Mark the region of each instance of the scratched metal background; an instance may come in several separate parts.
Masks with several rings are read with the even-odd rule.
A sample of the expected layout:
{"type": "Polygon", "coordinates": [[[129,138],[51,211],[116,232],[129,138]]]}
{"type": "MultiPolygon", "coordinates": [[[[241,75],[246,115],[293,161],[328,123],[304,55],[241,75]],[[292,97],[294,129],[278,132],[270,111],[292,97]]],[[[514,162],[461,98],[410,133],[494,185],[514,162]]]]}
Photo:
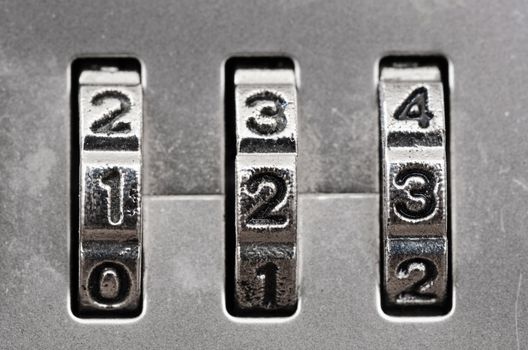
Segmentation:
{"type": "Polygon", "coordinates": [[[0,265],[0,349],[217,348],[500,349],[528,348],[528,234],[527,230],[528,164],[526,159],[528,120],[528,1],[433,0],[319,1],[71,1],[24,2],[0,0],[0,265]],[[226,316],[223,306],[223,62],[234,54],[271,54],[293,56],[300,72],[299,164],[301,263],[301,308],[297,315],[284,321],[238,321],[226,316]],[[69,263],[70,153],[69,64],[77,55],[131,54],[141,59],[146,73],[145,156],[145,314],[132,321],[83,322],[70,315],[68,303],[70,270],[69,263]],[[455,310],[447,317],[397,320],[385,318],[378,310],[378,113],[376,107],[376,69],[379,58],[393,52],[444,54],[451,61],[451,172],[455,310]]]}

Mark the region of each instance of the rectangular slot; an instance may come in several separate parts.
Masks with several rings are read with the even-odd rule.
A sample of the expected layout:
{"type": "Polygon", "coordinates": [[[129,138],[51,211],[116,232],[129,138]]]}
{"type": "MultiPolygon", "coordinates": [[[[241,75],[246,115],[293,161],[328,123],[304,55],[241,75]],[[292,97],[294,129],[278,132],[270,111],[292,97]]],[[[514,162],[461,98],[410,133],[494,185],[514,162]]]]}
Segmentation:
{"type": "Polygon", "coordinates": [[[143,93],[140,61],[133,58],[116,57],[112,58],[78,58],[71,65],[71,157],[71,305],[73,314],[82,318],[117,318],[138,316],[142,309],[142,235],[141,208],[143,93]]]}
{"type": "Polygon", "coordinates": [[[293,315],[297,308],[297,196],[296,173],[297,131],[297,89],[294,63],[291,59],[279,57],[230,58],[225,64],[225,144],[226,148],[225,173],[226,290],[226,308],[231,315],[241,317],[285,317],[293,315]]]}
{"type": "Polygon", "coordinates": [[[381,248],[381,305],[384,312],[393,316],[436,316],[448,314],[452,307],[451,256],[450,245],[448,155],[449,87],[448,62],[445,58],[437,56],[392,56],[381,60],[379,70],[379,90],[381,182],[381,248]]]}

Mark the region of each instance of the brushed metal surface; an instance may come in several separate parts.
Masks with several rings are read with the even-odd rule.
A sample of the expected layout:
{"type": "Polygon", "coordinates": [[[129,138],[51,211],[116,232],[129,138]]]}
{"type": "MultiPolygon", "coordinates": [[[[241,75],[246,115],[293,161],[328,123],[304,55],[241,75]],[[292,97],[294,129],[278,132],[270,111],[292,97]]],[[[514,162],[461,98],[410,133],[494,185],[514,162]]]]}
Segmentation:
{"type": "MultiPolygon", "coordinates": [[[[302,116],[299,122],[299,192],[372,192],[378,190],[377,130],[375,82],[377,61],[388,53],[443,53],[449,58],[454,68],[451,110],[454,147],[462,158],[467,154],[481,154],[475,145],[502,139],[499,132],[505,132],[513,142],[523,134],[519,128],[503,127],[502,118],[517,124],[524,113],[519,95],[511,92],[527,90],[528,82],[523,77],[528,70],[524,60],[528,52],[528,44],[525,39],[528,4],[521,0],[498,2],[472,0],[420,2],[410,0],[397,2],[375,1],[270,1],[263,3],[252,1],[115,1],[54,1],[30,4],[3,0],[0,13],[1,111],[3,117],[2,164],[16,174],[7,174],[8,181],[18,182],[19,160],[38,152],[53,154],[53,159],[69,159],[68,66],[74,57],[85,54],[126,53],[141,58],[146,71],[145,152],[145,194],[218,193],[222,192],[223,140],[222,76],[224,60],[236,54],[279,53],[297,59],[301,85],[299,95],[302,116]],[[474,134],[472,144],[460,151],[456,142],[467,133],[474,134]],[[27,130],[34,131],[31,141],[25,137],[27,130]],[[495,132],[494,123],[501,126],[501,131],[495,132]]],[[[64,183],[68,176],[64,168],[53,168],[54,184],[64,183]]]]}
{"type": "MultiPolygon", "coordinates": [[[[306,349],[328,348],[349,349],[413,349],[423,347],[430,349],[513,349],[518,341],[523,348],[528,338],[528,328],[527,255],[521,253],[526,246],[525,241],[519,240],[514,244],[498,236],[501,231],[498,219],[496,224],[472,222],[476,209],[472,204],[459,208],[459,220],[467,228],[458,230],[456,239],[457,255],[455,274],[456,307],[447,317],[423,319],[386,318],[380,311],[378,295],[379,267],[379,200],[376,194],[332,195],[308,195],[299,197],[300,261],[302,265],[299,311],[295,315],[282,321],[235,319],[228,315],[224,308],[223,196],[146,197],[144,202],[145,220],[145,302],[143,315],[130,321],[83,321],[70,316],[68,304],[69,269],[67,232],[55,230],[46,234],[52,244],[46,247],[49,255],[28,250],[12,240],[0,247],[2,287],[0,328],[3,348],[34,349],[36,344],[42,349],[90,349],[102,347],[112,349],[141,349],[206,348],[210,349],[277,348],[306,349]],[[484,251],[488,261],[480,261],[484,251]],[[201,225],[196,225],[196,218],[200,218],[201,225]],[[26,263],[16,263],[21,257],[26,263]]],[[[514,237],[525,232],[513,228],[514,221],[508,219],[513,207],[506,205],[503,213],[504,235],[514,237]]]]}
{"type": "Polygon", "coordinates": [[[391,349],[425,347],[442,349],[523,348],[528,340],[526,201],[528,197],[527,126],[528,48],[528,3],[522,0],[492,1],[462,0],[420,2],[412,0],[394,2],[380,1],[204,1],[53,1],[28,3],[6,0],[0,2],[0,233],[0,348],[90,348],[113,345],[117,348],[236,347],[266,348],[271,346],[391,349]],[[189,198],[147,197],[145,207],[146,307],[142,318],[126,323],[81,323],[68,315],[70,211],[70,151],[69,64],[78,55],[128,53],[141,59],[146,72],[144,181],[146,195],[221,194],[223,187],[223,61],[234,55],[257,53],[291,55],[296,61],[300,79],[299,157],[301,300],[299,315],[284,323],[243,323],[226,318],[222,305],[224,253],[221,196],[189,198]],[[376,68],[381,57],[394,53],[443,53],[451,62],[450,162],[455,306],[452,314],[442,319],[398,322],[379,315],[376,299],[379,268],[378,194],[324,196],[302,195],[307,192],[378,192],[378,116],[376,104],[376,68]],[[205,265],[195,263],[197,254],[204,258],[205,265]]]}

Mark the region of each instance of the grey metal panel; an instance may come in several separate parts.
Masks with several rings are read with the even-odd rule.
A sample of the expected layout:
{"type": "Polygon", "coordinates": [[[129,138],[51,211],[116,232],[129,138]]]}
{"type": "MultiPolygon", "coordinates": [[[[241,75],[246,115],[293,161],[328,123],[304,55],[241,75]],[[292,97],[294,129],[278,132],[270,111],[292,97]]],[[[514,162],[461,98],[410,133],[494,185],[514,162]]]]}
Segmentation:
{"type": "Polygon", "coordinates": [[[526,107],[528,40],[528,2],[516,0],[498,2],[470,0],[444,1],[242,1],[52,1],[28,3],[0,1],[0,224],[0,348],[92,348],[102,346],[149,348],[250,346],[267,348],[277,344],[303,348],[329,347],[340,348],[523,348],[528,338],[526,203],[528,196],[528,167],[523,151],[528,148],[526,107]],[[223,144],[222,61],[234,54],[259,52],[289,54],[297,60],[300,76],[299,192],[378,192],[378,114],[376,106],[376,61],[389,52],[431,52],[445,54],[452,64],[450,137],[454,276],[456,303],[453,315],[441,321],[401,323],[383,319],[376,310],[378,274],[378,196],[366,195],[320,200],[300,197],[301,277],[301,307],[298,317],[283,324],[239,324],[226,319],[222,310],[223,248],[222,198],[197,199],[147,198],[145,236],[149,244],[145,251],[147,300],[144,318],[124,324],[100,325],[79,323],[68,316],[69,256],[69,206],[70,116],[67,68],[74,57],[81,54],[129,53],[142,59],[146,71],[145,162],[145,194],[157,195],[223,192],[223,144]],[[205,258],[204,264],[196,264],[196,254],[205,258]]]}
{"type": "MultiPolygon", "coordinates": [[[[502,139],[487,126],[499,123],[504,132],[520,138],[521,129],[514,127],[524,116],[520,95],[512,92],[527,90],[528,81],[522,78],[528,71],[524,59],[528,53],[528,43],[525,39],[528,3],[521,1],[485,2],[474,0],[420,2],[352,1],[176,1],[83,1],[79,0],[26,4],[15,1],[2,1],[0,8],[1,113],[3,117],[2,168],[14,168],[7,181],[16,182],[22,169],[19,159],[34,152],[48,152],[62,164],[69,158],[69,110],[67,100],[67,69],[73,57],[83,54],[129,53],[140,58],[146,70],[145,159],[146,194],[222,193],[223,143],[222,71],[224,59],[236,54],[275,53],[290,55],[297,60],[301,84],[300,92],[299,181],[301,192],[372,192],[378,190],[378,132],[375,71],[378,59],[390,52],[433,52],[447,55],[455,68],[452,98],[452,138],[459,157],[475,157],[461,139],[470,135],[474,144],[502,139]],[[27,132],[33,133],[30,140],[23,136],[27,132]]],[[[56,183],[64,183],[68,175],[65,167],[53,169],[56,183]]]]}
{"type": "Polygon", "coordinates": [[[89,321],[84,323],[69,316],[67,301],[68,277],[67,232],[55,230],[46,233],[50,244],[40,252],[26,250],[16,236],[0,247],[2,283],[0,305],[1,347],[26,349],[43,348],[85,349],[102,348],[128,349],[221,348],[362,349],[414,349],[424,347],[430,349],[514,349],[518,342],[523,349],[528,336],[528,294],[525,289],[527,272],[526,241],[518,240],[514,245],[499,236],[519,237],[524,231],[512,226],[519,223],[510,215],[516,211],[510,204],[503,207],[504,230],[501,234],[498,215],[493,223],[486,221],[474,222],[478,206],[465,205],[459,209],[458,223],[466,229],[458,229],[455,241],[458,245],[455,275],[456,305],[453,313],[443,318],[403,320],[387,319],[378,309],[379,253],[378,196],[373,194],[342,195],[300,195],[299,225],[302,270],[299,313],[285,320],[233,320],[223,309],[224,259],[222,196],[146,197],[145,202],[145,309],[142,317],[128,321],[89,321]],[[483,251],[488,258],[482,262],[483,251]],[[21,258],[23,263],[14,265],[21,258]]]}

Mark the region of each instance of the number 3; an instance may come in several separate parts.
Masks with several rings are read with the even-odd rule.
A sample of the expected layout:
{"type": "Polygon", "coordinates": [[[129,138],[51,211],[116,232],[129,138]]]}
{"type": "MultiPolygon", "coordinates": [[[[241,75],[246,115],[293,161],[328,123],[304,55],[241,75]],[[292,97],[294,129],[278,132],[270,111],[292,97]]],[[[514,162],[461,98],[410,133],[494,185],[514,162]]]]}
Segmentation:
{"type": "Polygon", "coordinates": [[[431,172],[424,169],[411,169],[402,169],[396,176],[394,181],[396,186],[402,188],[403,195],[398,196],[394,204],[395,212],[404,219],[417,220],[425,219],[432,214],[436,208],[436,201],[435,190],[436,178],[431,172]]]}
{"type": "Polygon", "coordinates": [[[259,118],[250,117],[247,122],[247,126],[252,132],[263,135],[269,135],[283,131],[286,127],[287,123],[287,119],[284,112],[288,104],[283,98],[269,91],[264,91],[250,96],[246,101],[246,106],[253,107],[257,105],[257,103],[267,101],[272,102],[275,106],[265,106],[261,109],[259,118]]]}

